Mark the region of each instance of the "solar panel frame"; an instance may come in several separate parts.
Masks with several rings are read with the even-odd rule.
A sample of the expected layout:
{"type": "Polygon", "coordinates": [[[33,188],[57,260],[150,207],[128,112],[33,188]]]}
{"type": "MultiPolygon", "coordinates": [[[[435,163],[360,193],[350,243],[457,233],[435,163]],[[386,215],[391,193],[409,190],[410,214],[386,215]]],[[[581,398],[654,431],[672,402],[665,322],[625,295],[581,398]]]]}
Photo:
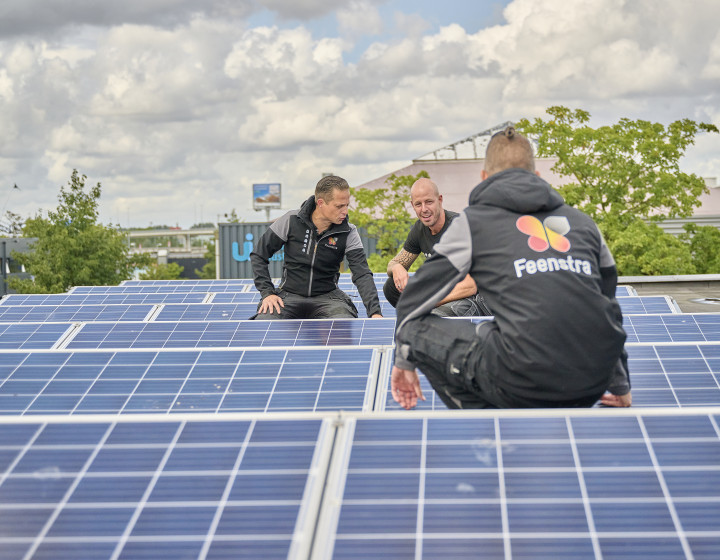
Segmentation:
{"type": "Polygon", "coordinates": [[[102,352],[86,351],[0,352],[0,415],[67,415],[152,413],[156,414],[253,412],[257,413],[337,410],[372,411],[382,350],[373,348],[324,348],[250,350],[210,349],[187,351],[143,351],[133,350],[102,352]]]}
{"type": "Polygon", "coordinates": [[[0,306],[0,323],[11,322],[15,323],[26,322],[81,322],[104,321],[139,321],[144,322],[156,312],[156,306],[152,304],[111,304],[107,305],[10,305],[0,306]]]}
{"type": "Polygon", "coordinates": [[[0,420],[0,450],[6,466],[0,477],[0,523],[8,530],[0,532],[0,550],[5,558],[157,558],[160,552],[168,557],[227,558],[304,558],[311,539],[335,431],[328,419],[316,416],[273,417],[229,416],[161,419],[143,416],[125,417],[39,418],[34,422],[0,420]]]}
{"type": "Polygon", "coordinates": [[[115,294],[75,295],[68,293],[43,295],[45,294],[11,294],[0,299],[0,307],[6,305],[13,306],[17,305],[24,306],[29,305],[33,306],[52,305],[79,305],[142,304],[185,303],[206,303],[211,293],[191,292],[189,293],[145,293],[115,294]]]}
{"type": "Polygon", "coordinates": [[[84,323],[57,349],[93,349],[100,350],[138,348],[153,349],[171,348],[184,349],[194,348],[225,347],[238,348],[257,347],[379,346],[392,344],[395,323],[393,319],[322,319],[316,320],[236,321],[180,322],[162,322],[84,323]]]}
{"type": "MultiPolygon", "coordinates": [[[[697,407],[720,406],[720,343],[709,343],[669,343],[625,344],[629,357],[629,366],[634,407],[697,407]]],[[[393,400],[390,388],[391,365],[380,369],[375,410],[380,412],[387,411],[398,411],[403,409],[393,400]]],[[[426,411],[447,410],[446,405],[439,399],[424,375],[420,374],[420,385],[426,400],[418,402],[415,412],[420,413],[426,411]]]]}
{"type": "Polygon", "coordinates": [[[391,413],[345,421],[328,474],[328,487],[322,504],[312,560],[377,557],[477,559],[479,551],[492,558],[537,558],[684,557],[710,558],[720,553],[720,435],[718,409],[714,406],[691,415],[678,414],[681,410],[616,410],[611,416],[596,409],[553,411],[459,411],[421,414],[415,422],[405,414],[391,413]]]}

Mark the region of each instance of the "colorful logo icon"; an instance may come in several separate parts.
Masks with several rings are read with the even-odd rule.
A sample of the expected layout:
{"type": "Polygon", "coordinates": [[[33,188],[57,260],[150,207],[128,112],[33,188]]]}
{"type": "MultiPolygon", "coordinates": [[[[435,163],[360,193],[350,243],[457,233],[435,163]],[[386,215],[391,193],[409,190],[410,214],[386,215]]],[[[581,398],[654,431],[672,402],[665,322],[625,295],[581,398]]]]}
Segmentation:
{"type": "Polygon", "coordinates": [[[570,242],[565,236],[571,229],[568,219],[563,216],[550,216],[546,218],[542,222],[533,216],[526,215],[521,217],[516,221],[516,225],[519,231],[529,236],[528,245],[533,251],[539,252],[543,252],[551,247],[556,250],[562,252],[568,252],[571,246],[570,242]]]}
{"type": "Polygon", "coordinates": [[[328,241],[329,244],[334,246],[337,245],[337,238],[335,237],[330,237],[329,236],[328,241]]]}

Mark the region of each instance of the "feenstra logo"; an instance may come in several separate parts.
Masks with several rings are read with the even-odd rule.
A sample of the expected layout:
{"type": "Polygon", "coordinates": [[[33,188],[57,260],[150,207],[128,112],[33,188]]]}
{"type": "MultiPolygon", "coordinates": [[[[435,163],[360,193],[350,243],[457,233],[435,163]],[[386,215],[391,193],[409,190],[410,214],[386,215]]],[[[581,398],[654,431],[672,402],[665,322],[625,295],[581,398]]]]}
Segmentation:
{"type": "Polygon", "coordinates": [[[563,216],[550,216],[546,218],[542,222],[533,216],[526,215],[517,219],[516,226],[521,232],[529,236],[528,245],[533,251],[539,252],[543,252],[547,250],[551,247],[556,250],[564,253],[569,251],[571,246],[570,242],[565,236],[571,229],[568,219],[563,216]]]}
{"type": "MultiPolygon", "coordinates": [[[[557,251],[567,253],[571,247],[569,239],[565,236],[571,229],[568,219],[563,216],[550,216],[541,221],[532,216],[526,215],[517,219],[516,226],[519,231],[529,236],[528,245],[535,252],[545,252],[551,247],[557,251]]],[[[590,262],[568,255],[564,257],[555,257],[539,258],[535,260],[522,258],[515,260],[513,264],[517,278],[521,278],[526,274],[531,276],[540,273],[547,273],[565,271],[588,275],[592,275],[592,266],[590,262]]]]}

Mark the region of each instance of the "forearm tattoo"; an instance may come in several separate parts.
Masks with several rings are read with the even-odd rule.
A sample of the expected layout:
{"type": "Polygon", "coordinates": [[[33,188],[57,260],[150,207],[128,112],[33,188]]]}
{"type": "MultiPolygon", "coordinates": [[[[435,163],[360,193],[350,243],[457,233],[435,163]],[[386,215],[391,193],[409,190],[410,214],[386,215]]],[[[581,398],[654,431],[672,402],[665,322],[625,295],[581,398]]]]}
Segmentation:
{"type": "Polygon", "coordinates": [[[395,264],[401,264],[407,271],[410,267],[419,255],[410,253],[404,249],[401,250],[388,264],[387,270],[390,275],[395,264]]]}

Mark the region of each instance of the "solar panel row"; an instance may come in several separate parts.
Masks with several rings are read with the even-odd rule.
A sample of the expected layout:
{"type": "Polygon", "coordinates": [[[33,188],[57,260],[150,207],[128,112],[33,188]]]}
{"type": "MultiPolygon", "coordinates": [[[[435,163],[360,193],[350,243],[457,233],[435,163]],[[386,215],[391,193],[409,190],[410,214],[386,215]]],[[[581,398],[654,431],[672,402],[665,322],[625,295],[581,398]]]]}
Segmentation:
{"type": "Polygon", "coordinates": [[[5,423],[0,418],[0,456],[4,469],[0,485],[0,547],[4,558],[209,558],[578,558],[713,558],[720,542],[720,434],[717,413],[676,414],[620,411],[610,416],[593,411],[533,412],[495,411],[438,414],[324,417],[264,418],[230,415],[201,418],[92,417],[88,423],[61,417],[40,422],[5,423]]]}

